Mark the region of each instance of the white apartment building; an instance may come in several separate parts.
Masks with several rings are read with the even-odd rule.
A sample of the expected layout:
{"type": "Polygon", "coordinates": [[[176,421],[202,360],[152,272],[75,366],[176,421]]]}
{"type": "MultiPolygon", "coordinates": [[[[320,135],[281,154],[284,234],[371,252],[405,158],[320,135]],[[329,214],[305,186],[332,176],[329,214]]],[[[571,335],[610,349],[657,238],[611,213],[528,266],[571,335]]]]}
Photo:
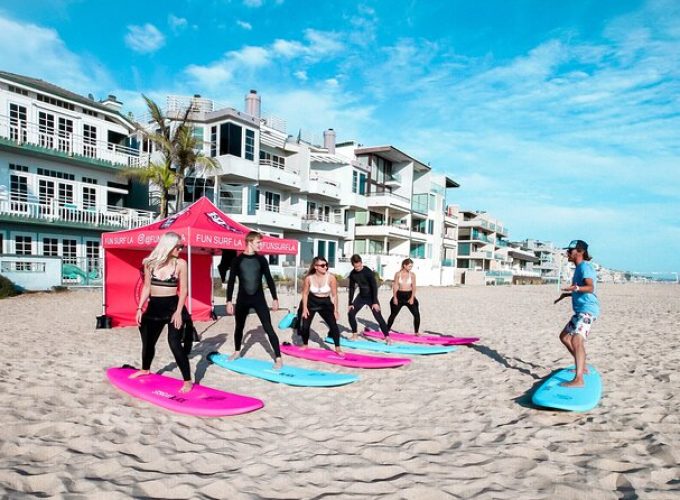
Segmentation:
{"type": "Polygon", "coordinates": [[[0,250],[3,274],[16,278],[17,274],[38,272],[45,267],[37,257],[61,258],[65,282],[74,284],[97,283],[101,278],[101,261],[100,236],[102,232],[135,227],[151,222],[154,215],[148,208],[148,186],[131,181],[120,175],[123,168],[140,166],[142,161],[136,141],[131,136],[135,126],[130,119],[120,114],[121,104],[113,95],[102,101],[79,95],[41,80],[0,71],[0,250]]]}

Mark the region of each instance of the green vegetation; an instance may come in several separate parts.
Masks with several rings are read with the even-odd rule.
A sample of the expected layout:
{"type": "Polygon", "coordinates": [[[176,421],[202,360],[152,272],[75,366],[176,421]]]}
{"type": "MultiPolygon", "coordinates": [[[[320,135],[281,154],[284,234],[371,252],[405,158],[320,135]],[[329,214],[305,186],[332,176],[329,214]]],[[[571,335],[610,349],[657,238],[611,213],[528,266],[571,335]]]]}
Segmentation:
{"type": "Polygon", "coordinates": [[[15,296],[21,293],[13,282],[4,276],[0,275],[0,299],[15,296]]]}

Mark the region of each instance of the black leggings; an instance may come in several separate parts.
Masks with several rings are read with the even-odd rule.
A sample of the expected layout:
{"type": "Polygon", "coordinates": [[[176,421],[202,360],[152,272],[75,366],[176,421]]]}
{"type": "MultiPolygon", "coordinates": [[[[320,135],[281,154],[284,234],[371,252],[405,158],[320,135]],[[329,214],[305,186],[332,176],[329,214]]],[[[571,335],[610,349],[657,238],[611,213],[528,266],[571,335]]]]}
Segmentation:
{"type": "Polygon", "coordinates": [[[179,296],[175,295],[166,297],[150,297],[148,306],[142,317],[139,329],[142,341],[142,370],[149,370],[155,354],[155,347],[159,337],[166,325],[168,326],[168,342],[177,364],[185,381],[191,381],[190,366],[188,356],[191,350],[193,338],[189,335],[185,335],[184,323],[179,330],[174,325],[171,319],[177,308],[179,296]]]}
{"type": "Polygon", "coordinates": [[[356,317],[357,313],[365,306],[368,306],[379,325],[380,329],[386,337],[389,336],[389,329],[382,316],[381,312],[373,310],[371,300],[370,298],[364,298],[359,296],[354,299],[352,304],[353,308],[348,313],[348,318],[352,332],[352,333],[357,334],[358,328],[356,317]]]}
{"type": "Polygon", "coordinates": [[[235,321],[234,342],[236,351],[240,351],[241,347],[246,319],[250,309],[254,309],[268,337],[275,354],[276,359],[281,357],[279,341],[271,322],[270,311],[262,291],[253,295],[249,295],[245,293],[239,294],[235,306],[235,321]]]}
{"type": "Polygon", "coordinates": [[[388,319],[387,325],[390,330],[396,318],[402,307],[406,306],[413,315],[414,329],[415,334],[419,332],[420,322],[419,304],[417,299],[414,299],[414,304],[409,304],[408,301],[411,296],[411,291],[397,291],[397,305],[394,304],[393,300],[390,300],[390,305],[391,313],[388,319]]]}
{"type": "Polygon", "coordinates": [[[317,311],[329,328],[329,333],[333,339],[336,348],[340,346],[340,334],[334,313],[335,308],[330,297],[319,297],[309,292],[307,308],[309,312],[308,318],[302,320],[299,332],[302,337],[304,345],[308,345],[311,325],[317,311]]]}

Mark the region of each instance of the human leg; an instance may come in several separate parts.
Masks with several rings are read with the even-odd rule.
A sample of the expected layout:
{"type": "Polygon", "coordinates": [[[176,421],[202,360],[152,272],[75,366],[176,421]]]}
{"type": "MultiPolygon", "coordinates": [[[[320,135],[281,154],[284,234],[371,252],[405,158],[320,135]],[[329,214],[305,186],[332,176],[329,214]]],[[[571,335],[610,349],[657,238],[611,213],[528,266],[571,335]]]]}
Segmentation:
{"type": "Polygon", "coordinates": [[[142,368],[130,376],[130,378],[135,378],[150,373],[151,364],[155,355],[155,346],[162,331],[165,324],[163,321],[152,319],[145,315],[143,315],[141,324],[139,328],[142,344],[142,368]]]}
{"type": "Polygon", "coordinates": [[[275,355],[277,368],[281,366],[281,356],[279,340],[271,322],[271,317],[267,303],[263,295],[262,300],[258,300],[252,305],[267,335],[275,355]]]}
{"type": "Polygon", "coordinates": [[[357,313],[367,304],[360,297],[356,297],[352,304],[352,308],[348,312],[348,319],[352,333],[352,338],[353,340],[357,338],[358,328],[356,317],[357,313]]]}
{"type": "Polygon", "coordinates": [[[339,328],[335,319],[333,306],[331,303],[330,307],[326,307],[319,311],[319,315],[321,316],[328,326],[330,335],[333,340],[336,352],[341,352],[340,343],[340,335],[339,328]]]}
{"type": "Polygon", "coordinates": [[[419,304],[417,299],[415,299],[413,304],[406,303],[406,305],[413,316],[414,333],[419,334],[420,328],[420,321],[419,304]]]}
{"type": "Polygon", "coordinates": [[[376,321],[378,322],[380,329],[383,333],[387,341],[388,339],[389,342],[389,331],[390,331],[380,311],[377,311],[371,307],[371,311],[376,321]]]}
{"type": "Polygon", "coordinates": [[[310,330],[313,319],[317,311],[309,311],[308,318],[302,318],[302,322],[300,330],[300,335],[303,341],[303,345],[306,347],[308,344],[310,334],[310,330]]]}
{"type": "Polygon", "coordinates": [[[393,299],[389,301],[390,306],[390,315],[387,322],[387,327],[390,332],[394,322],[397,316],[404,304],[399,300],[395,306],[393,299]]]}
{"type": "Polygon", "coordinates": [[[239,299],[236,304],[234,312],[235,321],[234,338],[234,352],[230,358],[230,360],[236,359],[240,356],[241,344],[242,346],[243,332],[249,309],[249,305],[245,303],[245,299],[243,300],[239,299]]]}

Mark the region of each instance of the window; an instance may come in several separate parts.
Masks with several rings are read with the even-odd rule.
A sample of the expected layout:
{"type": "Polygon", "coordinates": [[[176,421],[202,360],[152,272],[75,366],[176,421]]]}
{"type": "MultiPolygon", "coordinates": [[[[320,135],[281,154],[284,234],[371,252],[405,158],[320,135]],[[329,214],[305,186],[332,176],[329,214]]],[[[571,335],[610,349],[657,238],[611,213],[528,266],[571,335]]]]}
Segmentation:
{"type": "Polygon", "coordinates": [[[434,221],[432,220],[428,220],[427,223],[427,233],[431,235],[434,234],[434,221]]]}
{"type": "Polygon", "coordinates": [[[75,106],[73,104],[51,97],[37,93],[37,99],[42,102],[48,103],[52,105],[64,108],[73,111],[75,110],[75,106]]]}
{"type": "Polygon", "coordinates": [[[27,203],[28,199],[28,178],[21,175],[12,174],[10,177],[10,190],[11,210],[24,212],[28,211],[28,207],[27,203]]]}
{"type": "Polygon", "coordinates": [[[64,206],[66,204],[73,204],[73,185],[63,183],[59,183],[58,188],[58,202],[60,206],[64,206]]]}
{"type": "Polygon", "coordinates": [[[219,201],[219,208],[226,213],[231,214],[242,214],[243,210],[243,186],[232,184],[220,184],[219,201]]]}
{"type": "Polygon", "coordinates": [[[265,211],[278,212],[280,211],[280,194],[270,192],[266,191],[265,194],[265,211]]]}
{"type": "Polygon", "coordinates": [[[266,151],[260,150],[260,164],[272,166],[277,168],[284,169],[285,167],[285,157],[279,156],[266,151]]]}
{"type": "Polygon", "coordinates": [[[98,183],[97,179],[83,176],[82,179],[82,181],[83,183],[94,184],[94,185],[98,184],[98,183]]]}
{"type": "Polygon", "coordinates": [[[245,159],[253,161],[254,160],[255,144],[255,131],[248,129],[246,129],[245,138],[245,159]]]}
{"type": "Polygon", "coordinates": [[[83,151],[85,157],[95,157],[97,149],[96,146],[97,135],[97,131],[96,127],[92,125],[84,124],[83,127],[83,141],[84,147],[83,151]]]}
{"type": "Polygon", "coordinates": [[[83,187],[83,209],[94,208],[96,205],[96,189],[92,187],[83,187]]]}
{"type": "Polygon", "coordinates": [[[316,203],[308,201],[307,204],[307,218],[313,220],[317,218],[318,214],[318,208],[316,203]]]}
{"type": "Polygon", "coordinates": [[[38,168],[37,171],[38,175],[42,175],[62,179],[75,180],[75,175],[58,171],[41,168],[38,168]]]}
{"type": "Polygon", "coordinates": [[[45,256],[58,256],[58,238],[43,238],[43,250],[42,254],[45,256]]]}
{"type": "Polygon", "coordinates": [[[242,127],[232,123],[228,122],[220,125],[219,152],[220,155],[230,155],[240,157],[242,149],[241,145],[242,137],[242,127]]]}
{"type": "Polygon", "coordinates": [[[73,122],[73,121],[59,116],[58,121],[58,150],[67,153],[72,151],[73,122]]]}
{"type": "Polygon", "coordinates": [[[40,146],[48,148],[54,148],[54,131],[55,133],[54,115],[43,112],[39,112],[39,142],[40,146]]]}
{"type": "Polygon", "coordinates": [[[94,271],[99,271],[100,267],[100,250],[98,241],[86,241],[86,248],[87,270],[88,274],[94,271]]]}
{"type": "Polygon", "coordinates": [[[210,156],[212,157],[216,157],[217,155],[217,127],[212,125],[211,129],[210,142],[210,156]]]}
{"type": "Polygon", "coordinates": [[[12,92],[25,96],[28,96],[28,91],[24,89],[19,88],[13,85],[8,85],[8,89],[11,93],[12,92]]]}
{"type": "Polygon", "coordinates": [[[15,253],[18,255],[32,255],[32,236],[26,236],[16,235],[15,238],[15,253]]]}
{"type": "Polygon", "coordinates": [[[41,206],[42,204],[41,211],[43,213],[49,213],[49,207],[54,198],[55,194],[55,182],[47,179],[39,179],[39,202],[41,206]]]}
{"type": "Polygon", "coordinates": [[[353,171],[352,176],[352,192],[354,193],[358,193],[358,173],[357,171],[353,171]]]}
{"type": "Polygon", "coordinates": [[[203,150],[204,146],[204,131],[203,127],[193,127],[192,132],[194,137],[196,141],[196,150],[201,151],[203,150]]]}
{"type": "Polygon", "coordinates": [[[9,108],[10,110],[10,139],[17,142],[27,142],[27,108],[16,104],[10,104],[9,108]]]}
{"type": "Polygon", "coordinates": [[[360,174],[359,177],[359,194],[361,195],[365,195],[366,193],[366,186],[367,176],[364,174],[360,174]]]}
{"type": "Polygon", "coordinates": [[[0,233],[0,254],[1,256],[4,252],[4,237],[3,233],[0,233]]]}
{"type": "Polygon", "coordinates": [[[77,241],[73,239],[62,239],[62,255],[63,263],[77,265],[77,241]]]}

